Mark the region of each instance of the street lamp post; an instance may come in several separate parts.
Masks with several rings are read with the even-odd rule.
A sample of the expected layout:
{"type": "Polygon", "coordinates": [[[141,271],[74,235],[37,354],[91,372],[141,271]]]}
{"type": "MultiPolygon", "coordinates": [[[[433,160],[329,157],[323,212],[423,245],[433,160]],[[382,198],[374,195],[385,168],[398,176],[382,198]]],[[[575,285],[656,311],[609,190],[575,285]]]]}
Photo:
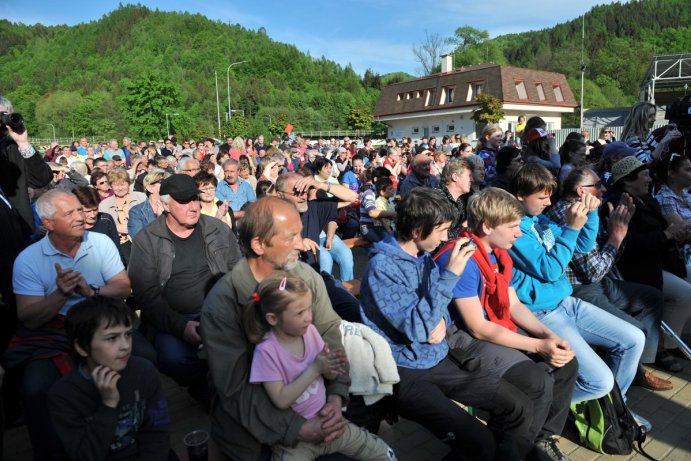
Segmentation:
{"type": "Polygon", "coordinates": [[[232,117],[231,107],[230,96],[230,91],[229,74],[231,67],[248,62],[249,61],[241,61],[239,62],[235,62],[230,64],[227,69],[227,86],[228,108],[228,114],[227,119],[233,118],[232,117]]]}
{"type": "Polygon", "coordinates": [[[169,139],[170,137],[169,118],[169,116],[177,116],[180,114],[176,113],[166,113],[166,117],[167,133],[169,139]]]}
{"type": "Polygon", "coordinates": [[[217,109],[218,132],[219,139],[222,135],[221,131],[220,110],[220,104],[218,86],[218,82],[217,71],[215,71],[215,87],[216,91],[217,109]]]}
{"type": "Polygon", "coordinates": [[[51,126],[53,131],[53,140],[56,141],[56,139],[55,128],[53,124],[49,123],[48,123],[45,125],[51,126]]]}

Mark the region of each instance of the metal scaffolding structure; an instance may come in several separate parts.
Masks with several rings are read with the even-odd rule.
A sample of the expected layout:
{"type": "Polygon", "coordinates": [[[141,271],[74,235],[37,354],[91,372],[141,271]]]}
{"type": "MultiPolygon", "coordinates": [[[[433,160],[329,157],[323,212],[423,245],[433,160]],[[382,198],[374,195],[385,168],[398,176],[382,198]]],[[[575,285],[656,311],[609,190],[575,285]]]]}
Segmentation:
{"type": "Polygon", "coordinates": [[[678,54],[658,55],[654,56],[641,84],[641,89],[640,100],[644,101],[648,101],[654,104],[661,105],[686,94],[691,80],[691,53],[678,54]],[[658,92],[658,96],[664,94],[664,101],[660,100],[656,101],[656,90],[665,90],[662,92],[658,92]]]}

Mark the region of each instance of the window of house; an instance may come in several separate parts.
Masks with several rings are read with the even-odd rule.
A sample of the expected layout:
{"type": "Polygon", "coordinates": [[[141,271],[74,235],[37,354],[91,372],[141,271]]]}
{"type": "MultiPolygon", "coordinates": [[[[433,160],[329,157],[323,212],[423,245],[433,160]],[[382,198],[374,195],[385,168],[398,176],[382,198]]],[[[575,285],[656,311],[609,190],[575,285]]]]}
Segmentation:
{"type": "Polygon", "coordinates": [[[439,133],[440,131],[440,127],[438,126],[433,126],[432,129],[432,133],[439,133]]]}
{"type": "Polygon", "coordinates": [[[522,81],[515,81],[515,87],[519,98],[522,99],[526,99],[528,98],[524,81],[520,80],[522,81]]]}
{"type": "Polygon", "coordinates": [[[553,90],[555,95],[556,101],[561,102],[565,101],[564,100],[560,85],[553,85],[553,90]]]}
{"type": "Polygon", "coordinates": [[[415,134],[419,134],[419,127],[413,127],[412,129],[412,133],[415,134]]]}
{"type": "Polygon", "coordinates": [[[446,132],[455,132],[455,125],[447,125],[446,130],[446,132]]]}
{"type": "Polygon", "coordinates": [[[544,101],[545,100],[545,96],[543,87],[542,83],[536,83],[536,88],[538,95],[538,97],[540,101],[544,101]]]}
{"type": "Polygon", "coordinates": [[[408,100],[412,99],[413,95],[413,92],[407,92],[406,95],[406,100],[408,100]]]}
{"type": "Polygon", "coordinates": [[[479,95],[483,92],[484,82],[470,82],[468,86],[468,91],[466,99],[466,101],[470,101],[476,99],[478,95],[479,95]]]}
{"type": "Polygon", "coordinates": [[[419,90],[418,89],[415,93],[415,97],[416,99],[420,99],[422,96],[422,92],[419,90]]]}
{"type": "Polygon", "coordinates": [[[454,98],[455,88],[450,86],[448,87],[443,87],[441,92],[439,104],[442,105],[453,102],[454,98]]]}
{"type": "Polygon", "coordinates": [[[435,91],[432,89],[430,89],[426,90],[425,106],[429,106],[433,100],[435,91]]]}
{"type": "Polygon", "coordinates": [[[403,95],[401,94],[403,93],[398,93],[397,96],[397,101],[400,101],[401,100],[403,95]]]}
{"type": "Polygon", "coordinates": [[[447,103],[452,103],[454,99],[455,89],[455,87],[448,87],[444,89],[446,90],[445,101],[447,103]]]}

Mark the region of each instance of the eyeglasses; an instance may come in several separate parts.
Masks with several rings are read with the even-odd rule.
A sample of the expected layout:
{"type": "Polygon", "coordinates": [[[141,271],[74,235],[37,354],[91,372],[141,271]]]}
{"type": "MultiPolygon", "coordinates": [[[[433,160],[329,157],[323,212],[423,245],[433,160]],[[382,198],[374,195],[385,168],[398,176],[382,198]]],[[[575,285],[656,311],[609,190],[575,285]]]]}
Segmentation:
{"type": "Polygon", "coordinates": [[[107,184],[107,181],[103,180],[105,181],[100,181],[95,184],[99,185],[103,185],[107,184]]]}
{"type": "Polygon", "coordinates": [[[582,187],[594,187],[599,189],[600,188],[603,186],[603,182],[601,181],[599,181],[593,184],[586,184],[580,186],[582,187]]]}
{"type": "Polygon", "coordinates": [[[184,169],[181,171],[188,172],[197,172],[201,171],[200,168],[192,168],[190,169],[184,169]]]}
{"type": "Polygon", "coordinates": [[[152,182],[151,185],[161,184],[164,180],[164,178],[162,178],[152,182]]]}
{"type": "Polygon", "coordinates": [[[212,186],[211,186],[204,188],[199,188],[200,192],[208,193],[212,193],[212,192],[216,191],[217,188],[212,186]]]}

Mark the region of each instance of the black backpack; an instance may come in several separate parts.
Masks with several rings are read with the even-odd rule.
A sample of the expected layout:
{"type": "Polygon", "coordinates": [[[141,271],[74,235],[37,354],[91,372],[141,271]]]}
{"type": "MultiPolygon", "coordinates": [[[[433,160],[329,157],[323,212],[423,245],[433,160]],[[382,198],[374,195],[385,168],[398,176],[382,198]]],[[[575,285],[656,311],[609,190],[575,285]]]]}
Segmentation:
{"type": "Polygon", "coordinates": [[[655,459],[646,453],[642,446],[646,438],[645,428],[639,426],[625,402],[618,386],[615,382],[613,391],[601,398],[582,402],[571,405],[571,411],[580,439],[581,444],[599,453],[618,455],[628,455],[634,450],[634,444],[638,445],[638,452],[647,458],[655,461],[655,459]]]}

